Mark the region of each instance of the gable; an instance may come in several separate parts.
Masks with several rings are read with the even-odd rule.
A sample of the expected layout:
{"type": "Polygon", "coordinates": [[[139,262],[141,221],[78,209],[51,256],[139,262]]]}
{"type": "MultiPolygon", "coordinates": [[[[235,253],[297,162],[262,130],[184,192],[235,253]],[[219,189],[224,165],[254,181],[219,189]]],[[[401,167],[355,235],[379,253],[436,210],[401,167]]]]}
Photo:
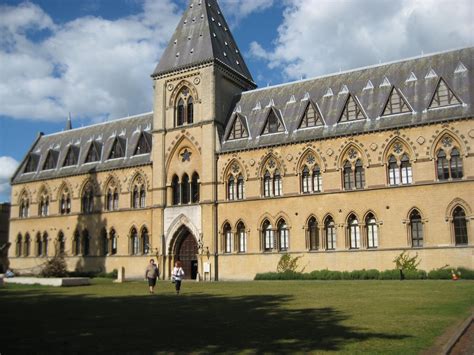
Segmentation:
{"type": "Polygon", "coordinates": [[[151,136],[149,133],[145,132],[141,132],[140,136],[139,138],[133,155],[136,155],[147,154],[151,152],[152,141],[151,136]]]}
{"type": "Polygon", "coordinates": [[[101,156],[102,148],[102,144],[95,141],[92,141],[90,145],[85,161],[85,163],[95,162],[100,160],[101,156]]]}
{"type": "Polygon", "coordinates": [[[342,111],[338,122],[346,122],[359,120],[366,119],[366,117],[360,105],[357,101],[352,95],[353,94],[349,94],[349,95],[342,111]]]}
{"type": "Polygon", "coordinates": [[[434,108],[443,107],[463,104],[449,87],[443,78],[440,79],[434,93],[428,108],[430,109],[434,108]]]}
{"type": "Polygon", "coordinates": [[[126,140],[120,137],[116,137],[110,151],[108,159],[115,159],[125,157],[126,145],[126,140]]]}
{"type": "Polygon", "coordinates": [[[57,165],[58,155],[59,157],[59,152],[54,150],[49,150],[47,154],[47,156],[43,165],[42,170],[46,170],[55,169],[57,165]]]}
{"type": "Polygon", "coordinates": [[[393,86],[389,95],[385,106],[383,112],[381,116],[386,116],[403,113],[408,113],[412,112],[412,111],[407,102],[399,90],[394,87],[393,86]]]}
{"type": "Polygon", "coordinates": [[[235,117],[231,130],[228,135],[227,139],[230,140],[245,138],[248,138],[249,135],[247,126],[245,120],[245,118],[239,114],[236,114],[235,117]]]}
{"type": "Polygon", "coordinates": [[[275,133],[284,132],[285,130],[283,122],[276,111],[272,106],[267,116],[263,131],[262,130],[262,135],[275,133]]]}
{"type": "Polygon", "coordinates": [[[325,125],[324,124],[322,118],[322,116],[318,108],[313,102],[309,101],[299,123],[298,129],[305,128],[321,126],[325,125]]]}

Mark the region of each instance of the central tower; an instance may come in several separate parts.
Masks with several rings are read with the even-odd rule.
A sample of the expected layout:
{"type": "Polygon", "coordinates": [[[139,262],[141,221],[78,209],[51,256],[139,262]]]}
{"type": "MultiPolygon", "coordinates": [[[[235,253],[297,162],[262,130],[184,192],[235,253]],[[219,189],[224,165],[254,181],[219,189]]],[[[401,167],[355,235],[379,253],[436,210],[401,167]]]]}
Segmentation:
{"type": "Polygon", "coordinates": [[[219,149],[221,135],[224,131],[226,120],[237,95],[256,86],[216,0],[191,0],[180,21],[152,76],[154,83],[153,181],[154,223],[162,227],[154,229],[162,232],[162,246],[160,252],[163,256],[165,270],[168,270],[177,256],[173,252],[180,241],[178,230],[184,226],[191,231],[199,247],[214,256],[210,261],[213,266],[214,273],[213,277],[217,277],[217,182],[217,167],[216,154],[219,149]]]}

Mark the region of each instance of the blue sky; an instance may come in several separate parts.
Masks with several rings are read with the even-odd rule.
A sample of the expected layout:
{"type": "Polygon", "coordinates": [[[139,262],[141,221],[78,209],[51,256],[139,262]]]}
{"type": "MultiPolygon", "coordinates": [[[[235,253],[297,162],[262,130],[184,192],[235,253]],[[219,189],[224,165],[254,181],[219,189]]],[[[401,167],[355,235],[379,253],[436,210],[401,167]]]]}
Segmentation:
{"type": "MultiPolygon", "coordinates": [[[[62,130],[69,111],[76,127],[102,121],[150,111],[152,106],[152,85],[150,76],[187,5],[188,0],[36,0],[32,1],[0,0],[0,202],[10,200],[9,178],[32,144],[38,132],[50,133],[62,130]]],[[[451,0],[219,0],[220,5],[257,84],[261,87],[428,53],[473,45],[474,38],[474,6],[472,0],[456,0],[456,7],[451,0]]]]}

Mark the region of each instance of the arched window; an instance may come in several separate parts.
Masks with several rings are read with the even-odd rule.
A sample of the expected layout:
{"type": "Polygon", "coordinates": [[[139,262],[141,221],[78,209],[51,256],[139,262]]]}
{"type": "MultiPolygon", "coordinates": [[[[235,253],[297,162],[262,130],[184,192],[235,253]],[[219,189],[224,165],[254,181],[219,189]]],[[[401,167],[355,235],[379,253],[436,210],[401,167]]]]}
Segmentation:
{"type": "Polygon", "coordinates": [[[150,244],[149,235],[148,231],[146,227],[143,227],[141,233],[141,243],[142,253],[145,254],[149,254],[150,250],[150,244]]]}
{"type": "Polygon", "coordinates": [[[275,170],[273,178],[274,197],[275,196],[281,196],[282,194],[282,181],[281,176],[279,170],[275,170]]]}
{"type": "Polygon", "coordinates": [[[193,98],[191,97],[190,96],[187,102],[187,123],[192,125],[194,116],[194,111],[193,98]]]}
{"type": "Polygon", "coordinates": [[[31,252],[31,239],[29,234],[27,232],[25,236],[25,241],[24,246],[25,246],[24,250],[24,254],[26,257],[30,256],[31,252]]]}
{"type": "Polygon", "coordinates": [[[64,255],[65,253],[65,239],[64,234],[61,230],[58,235],[57,244],[57,248],[59,255],[64,255]]]}
{"type": "Polygon", "coordinates": [[[101,244],[100,242],[101,248],[101,255],[103,256],[107,256],[109,252],[109,241],[107,235],[107,231],[104,227],[101,232],[101,244]]]}
{"type": "Polygon", "coordinates": [[[231,228],[229,224],[230,223],[226,223],[223,228],[224,242],[224,252],[227,253],[232,253],[233,249],[233,237],[231,228]]]}
{"type": "Polygon", "coordinates": [[[45,232],[43,235],[43,250],[42,255],[46,257],[48,256],[48,234],[45,232]]]}
{"type": "Polygon", "coordinates": [[[60,213],[61,215],[70,214],[71,210],[71,201],[70,194],[68,190],[69,189],[64,189],[60,199],[60,213]]]}
{"type": "Polygon", "coordinates": [[[21,199],[20,204],[20,210],[19,217],[22,218],[27,218],[29,215],[29,200],[25,193],[21,199]]]}
{"type": "Polygon", "coordinates": [[[82,212],[85,213],[92,213],[94,208],[94,194],[93,189],[91,184],[87,184],[83,191],[82,196],[81,203],[82,201],[82,212]]]}
{"type": "Polygon", "coordinates": [[[353,249],[359,249],[360,247],[360,230],[357,218],[353,215],[351,215],[348,220],[348,228],[349,232],[350,248],[353,249]]]}
{"type": "Polygon", "coordinates": [[[451,177],[454,179],[459,179],[463,177],[463,169],[462,158],[461,158],[459,150],[455,148],[453,148],[450,155],[451,155],[450,164],[450,169],[451,177]]]}
{"type": "Polygon", "coordinates": [[[455,245],[463,245],[468,244],[468,237],[466,219],[465,211],[459,206],[454,209],[453,214],[453,224],[455,239],[455,245]]]}
{"type": "Polygon", "coordinates": [[[23,243],[21,234],[20,233],[17,237],[16,242],[16,256],[18,257],[22,256],[22,251],[23,243]]]}
{"type": "Polygon", "coordinates": [[[87,229],[83,231],[82,236],[82,255],[84,256],[88,256],[90,253],[90,236],[88,231],[87,229]]]}
{"type": "Polygon", "coordinates": [[[334,221],[331,217],[327,217],[325,223],[325,229],[326,245],[326,249],[329,250],[334,250],[336,247],[336,227],[334,221]]]}
{"type": "Polygon", "coordinates": [[[200,199],[200,187],[199,176],[196,172],[194,173],[193,173],[191,185],[191,202],[194,203],[198,203],[200,199]]]}
{"type": "Polygon", "coordinates": [[[268,170],[267,170],[264,175],[264,196],[266,197],[270,197],[272,194],[272,185],[271,176],[268,170]]]}
{"type": "Polygon", "coordinates": [[[49,212],[49,197],[46,191],[44,191],[41,195],[39,199],[38,215],[44,217],[44,216],[48,216],[49,212]]]}
{"type": "Polygon", "coordinates": [[[449,171],[449,164],[446,155],[446,153],[442,149],[438,151],[437,156],[437,175],[439,180],[445,180],[449,179],[450,176],[449,171]]]}
{"type": "Polygon", "coordinates": [[[181,126],[184,124],[185,118],[185,110],[184,101],[183,99],[179,99],[177,107],[177,126],[181,126]]]}
{"type": "Polygon", "coordinates": [[[345,161],[343,169],[344,183],[344,189],[347,190],[351,190],[355,187],[354,180],[354,176],[352,170],[352,166],[350,162],[349,161],[345,161]]]}
{"type": "Polygon", "coordinates": [[[244,179],[242,175],[243,174],[239,174],[238,178],[237,179],[237,192],[236,196],[238,200],[242,200],[244,197],[244,179]]]}
{"type": "Polygon", "coordinates": [[[365,174],[361,159],[357,159],[356,163],[355,164],[355,185],[356,189],[363,189],[365,185],[365,174]]]}
{"type": "Polygon", "coordinates": [[[303,193],[307,193],[311,192],[311,191],[310,187],[311,179],[308,167],[306,166],[304,166],[302,173],[302,191],[303,193]]]}
{"type": "Polygon", "coordinates": [[[274,247],[274,233],[272,227],[272,226],[268,220],[265,220],[262,226],[262,235],[264,243],[263,242],[264,247],[264,251],[272,251],[274,247]]]}
{"type": "Polygon", "coordinates": [[[180,188],[179,179],[177,175],[174,175],[172,181],[172,187],[173,201],[173,205],[178,205],[180,202],[180,188]]]}
{"type": "Polygon", "coordinates": [[[313,191],[316,192],[321,192],[322,190],[322,177],[320,168],[317,164],[313,169],[312,174],[313,174],[312,178],[313,182],[313,191]]]}
{"type": "Polygon", "coordinates": [[[119,195],[117,187],[114,191],[113,198],[113,208],[114,210],[118,210],[119,200],[119,195]]]}
{"type": "Polygon", "coordinates": [[[235,181],[234,176],[230,175],[229,179],[228,180],[228,200],[234,200],[235,198],[235,181]]]}
{"type": "Polygon", "coordinates": [[[146,206],[146,193],[145,186],[143,185],[141,185],[140,190],[140,208],[145,208],[146,206]]]}
{"type": "Polygon", "coordinates": [[[43,241],[41,236],[39,232],[38,232],[36,236],[36,256],[39,257],[43,255],[43,241]]]}
{"type": "Polygon", "coordinates": [[[81,251],[80,252],[81,245],[80,240],[80,236],[79,231],[76,230],[74,233],[73,240],[73,253],[75,256],[79,255],[81,251]]]}
{"type": "Polygon", "coordinates": [[[319,248],[319,231],[317,222],[315,218],[311,217],[308,222],[308,227],[307,231],[309,239],[309,246],[310,250],[318,250],[319,248]]]}
{"type": "Polygon", "coordinates": [[[399,185],[400,183],[400,173],[398,165],[395,156],[391,155],[389,158],[388,162],[389,176],[389,184],[392,186],[399,185]]]}
{"type": "Polygon", "coordinates": [[[133,189],[132,199],[133,207],[134,208],[139,208],[139,192],[138,187],[136,184],[133,189]]]}
{"type": "Polygon", "coordinates": [[[132,228],[130,234],[130,238],[131,254],[134,255],[138,255],[139,253],[139,243],[137,231],[135,228],[132,228]]]}
{"type": "Polygon", "coordinates": [[[403,154],[401,158],[401,163],[400,167],[401,171],[401,180],[402,184],[411,184],[412,182],[412,169],[411,165],[410,160],[407,154],[403,154]]]}
{"type": "Polygon", "coordinates": [[[112,255],[116,255],[117,253],[117,238],[116,233],[114,229],[111,229],[110,232],[110,254],[112,255]]]}
{"type": "Polygon", "coordinates": [[[187,174],[184,174],[181,181],[181,195],[182,201],[181,199],[182,204],[188,204],[190,201],[190,189],[189,178],[187,174]]]}
{"type": "Polygon", "coordinates": [[[377,248],[378,246],[378,226],[375,219],[374,215],[370,213],[370,214],[367,215],[365,223],[366,223],[367,239],[367,244],[368,248],[377,248]]]}
{"type": "Polygon", "coordinates": [[[107,192],[106,199],[106,206],[108,211],[113,211],[114,209],[114,204],[113,193],[111,188],[109,188],[107,192]]]}
{"type": "Polygon", "coordinates": [[[247,240],[245,226],[243,222],[239,222],[237,226],[237,232],[239,247],[238,249],[239,253],[243,253],[247,251],[247,240]]]}
{"type": "Polygon", "coordinates": [[[423,226],[421,217],[420,213],[416,210],[415,210],[411,212],[410,217],[410,227],[411,233],[412,247],[422,247],[423,245],[423,226]]]}
{"type": "Polygon", "coordinates": [[[279,247],[280,251],[287,251],[289,248],[289,232],[288,227],[285,220],[281,219],[278,223],[278,225],[279,247]]]}

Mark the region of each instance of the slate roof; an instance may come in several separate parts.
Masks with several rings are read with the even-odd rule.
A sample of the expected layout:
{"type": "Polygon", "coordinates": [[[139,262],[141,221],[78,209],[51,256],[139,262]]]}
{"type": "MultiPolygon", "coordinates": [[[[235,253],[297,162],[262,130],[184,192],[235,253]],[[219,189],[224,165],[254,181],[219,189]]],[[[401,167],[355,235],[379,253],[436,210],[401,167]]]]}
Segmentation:
{"type": "Polygon", "coordinates": [[[39,180],[49,179],[81,174],[97,171],[104,171],[119,168],[124,168],[151,164],[151,154],[134,155],[135,149],[142,131],[151,135],[153,118],[153,112],[134,116],[80,128],[73,129],[48,135],[41,135],[34,144],[12,178],[12,184],[29,182],[39,180]],[[125,158],[108,159],[111,150],[116,137],[123,138],[126,143],[125,158]],[[64,161],[71,145],[79,149],[79,157],[77,165],[63,167],[64,161]],[[85,163],[86,156],[92,144],[101,149],[101,158],[98,162],[85,163]],[[56,168],[48,170],[42,170],[47,157],[50,150],[54,151],[57,162],[56,168]],[[38,162],[35,171],[28,173],[23,173],[30,156],[38,162]]]}
{"type": "Polygon", "coordinates": [[[297,142],[410,126],[461,118],[473,117],[474,86],[474,47],[466,48],[353,70],[271,87],[244,92],[236,100],[234,111],[228,119],[220,152],[227,152],[297,142]],[[445,108],[427,109],[441,76],[463,104],[445,108]],[[393,85],[401,92],[414,112],[381,117],[393,85]],[[325,125],[313,128],[297,129],[307,104],[307,98],[315,103],[321,112],[325,125]],[[349,94],[356,98],[367,118],[359,121],[337,123],[349,94]],[[271,106],[279,111],[286,127],[286,132],[261,135],[271,106]],[[245,117],[249,132],[249,138],[226,141],[237,113],[245,117]],[[333,95],[327,95],[331,88],[333,95]]]}
{"type": "Polygon", "coordinates": [[[200,64],[215,61],[221,64],[242,76],[250,82],[253,83],[252,75],[248,69],[216,0],[191,0],[177,27],[152,76],[156,76],[200,64]]]}

